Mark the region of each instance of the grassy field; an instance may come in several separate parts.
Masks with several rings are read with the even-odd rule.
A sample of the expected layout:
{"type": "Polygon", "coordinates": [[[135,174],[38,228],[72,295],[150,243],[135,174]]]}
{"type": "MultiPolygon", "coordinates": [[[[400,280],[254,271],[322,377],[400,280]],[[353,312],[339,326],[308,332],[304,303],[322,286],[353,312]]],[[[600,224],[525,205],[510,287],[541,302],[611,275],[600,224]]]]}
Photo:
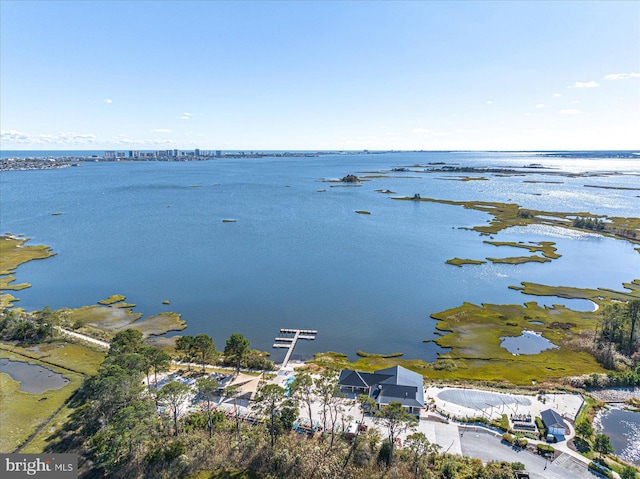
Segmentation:
{"type": "MultiPolygon", "coordinates": [[[[82,384],[83,379],[96,373],[104,357],[103,353],[79,344],[56,341],[26,348],[0,342],[0,358],[8,358],[40,365],[62,374],[71,381],[64,387],[54,391],[50,390],[38,395],[19,391],[19,382],[13,380],[6,374],[0,374],[0,422],[3,432],[0,436],[0,451],[4,453],[12,451],[22,443],[69,399],[82,384]]],[[[40,447],[46,443],[46,438],[63,424],[66,407],[65,406],[48,426],[35,437],[37,441],[31,444],[26,452],[41,452],[40,447]]]]}

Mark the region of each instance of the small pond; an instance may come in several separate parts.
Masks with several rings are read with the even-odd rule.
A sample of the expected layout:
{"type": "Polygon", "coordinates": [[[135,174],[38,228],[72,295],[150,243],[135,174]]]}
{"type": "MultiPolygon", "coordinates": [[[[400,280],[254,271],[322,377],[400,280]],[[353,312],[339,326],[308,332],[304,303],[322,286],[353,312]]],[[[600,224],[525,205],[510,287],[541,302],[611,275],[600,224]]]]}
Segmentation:
{"type": "Polygon", "coordinates": [[[594,421],[594,425],[601,428],[602,433],[606,434],[610,439],[613,447],[616,454],[624,460],[640,466],[640,412],[623,409],[621,406],[615,406],[599,414],[594,421]]]}
{"type": "Polygon", "coordinates": [[[69,380],[62,375],[42,366],[4,358],[0,360],[0,372],[8,374],[13,379],[20,382],[20,391],[35,394],[41,394],[48,390],[55,390],[60,389],[68,384],[69,380]]]}
{"type": "Polygon", "coordinates": [[[501,346],[514,355],[524,354],[529,355],[537,354],[548,349],[559,348],[540,334],[533,331],[523,331],[521,336],[515,337],[501,337],[501,346]]]}

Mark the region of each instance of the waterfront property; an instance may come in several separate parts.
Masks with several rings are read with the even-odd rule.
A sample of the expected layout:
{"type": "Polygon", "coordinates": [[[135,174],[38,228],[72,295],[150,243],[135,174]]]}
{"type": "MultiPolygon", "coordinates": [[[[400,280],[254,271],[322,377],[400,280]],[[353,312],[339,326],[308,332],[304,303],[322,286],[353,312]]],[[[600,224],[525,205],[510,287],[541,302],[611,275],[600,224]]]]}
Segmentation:
{"type": "Polygon", "coordinates": [[[419,415],[421,410],[425,408],[423,380],[422,376],[401,366],[396,366],[391,368],[381,370],[370,373],[352,370],[341,370],[339,378],[339,383],[342,391],[358,394],[366,394],[375,400],[378,408],[394,401],[400,402],[409,413],[419,415]]]}

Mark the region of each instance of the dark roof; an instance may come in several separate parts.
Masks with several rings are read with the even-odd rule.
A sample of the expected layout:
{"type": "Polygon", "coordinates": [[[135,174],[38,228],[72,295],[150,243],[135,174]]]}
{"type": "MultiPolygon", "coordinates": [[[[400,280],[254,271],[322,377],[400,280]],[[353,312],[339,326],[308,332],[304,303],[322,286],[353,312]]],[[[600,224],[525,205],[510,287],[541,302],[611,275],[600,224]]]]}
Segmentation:
{"type": "Polygon", "coordinates": [[[341,370],[339,378],[339,384],[347,386],[358,387],[368,387],[368,385],[362,377],[358,371],[348,370],[341,370]]]}
{"type": "Polygon", "coordinates": [[[340,374],[339,381],[340,385],[356,387],[370,387],[370,396],[379,404],[387,404],[393,401],[399,402],[406,407],[415,407],[424,408],[424,394],[423,379],[421,375],[400,366],[377,371],[373,373],[367,373],[356,371],[342,370],[340,374]]]}
{"type": "Polygon", "coordinates": [[[551,409],[549,409],[541,412],[541,417],[545,427],[550,428],[561,428],[566,429],[566,425],[561,415],[551,409]]]}

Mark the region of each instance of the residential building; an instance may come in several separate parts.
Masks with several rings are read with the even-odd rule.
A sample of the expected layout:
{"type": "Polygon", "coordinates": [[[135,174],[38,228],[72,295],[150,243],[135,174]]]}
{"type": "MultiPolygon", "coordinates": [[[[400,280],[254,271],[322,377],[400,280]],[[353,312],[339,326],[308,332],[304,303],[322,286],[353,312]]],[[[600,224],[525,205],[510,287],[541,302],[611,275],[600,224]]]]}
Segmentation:
{"type": "Polygon", "coordinates": [[[366,394],[374,400],[378,408],[394,401],[401,403],[409,413],[419,415],[421,410],[425,407],[423,379],[421,375],[400,366],[396,366],[370,373],[352,370],[341,370],[339,378],[339,383],[342,391],[358,394],[366,394]]]}

